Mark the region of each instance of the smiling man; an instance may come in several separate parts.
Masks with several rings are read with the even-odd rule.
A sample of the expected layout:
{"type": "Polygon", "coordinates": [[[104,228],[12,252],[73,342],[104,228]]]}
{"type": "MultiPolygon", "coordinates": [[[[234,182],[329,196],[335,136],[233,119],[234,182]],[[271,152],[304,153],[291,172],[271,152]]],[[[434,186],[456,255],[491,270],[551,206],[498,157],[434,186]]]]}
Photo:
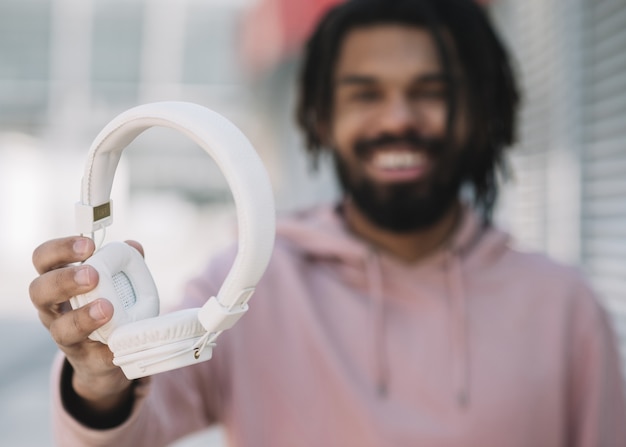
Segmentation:
{"type": "MultiPolygon", "coordinates": [[[[380,24],[357,29],[347,35],[340,49],[333,79],[334,86],[332,123],[328,123],[328,145],[333,147],[337,173],[348,199],[345,203],[346,217],[352,226],[374,234],[380,229],[399,236],[438,228],[443,238],[450,234],[459,217],[458,195],[462,180],[463,143],[466,138],[462,113],[449,130],[451,93],[455,86],[451,75],[444,71],[434,37],[426,30],[399,24],[380,24]]],[[[382,246],[409,261],[414,260],[431,248],[419,243],[405,244],[400,237],[397,246],[386,245],[382,246]],[[417,249],[416,253],[405,253],[408,248],[417,249]]]]}
{"type": "MultiPolygon", "coordinates": [[[[109,348],[86,337],[111,319],[113,309],[105,299],[74,311],[63,305],[70,297],[93,289],[99,279],[92,269],[71,264],[89,257],[94,245],[88,238],[70,237],[48,241],[35,250],[33,259],[40,276],[31,283],[31,298],[61,351],[52,376],[55,431],[59,445],[158,446],[215,423],[223,424],[230,446],[246,446],[613,447],[626,445],[626,413],[623,384],[615,341],[604,310],[578,271],[537,254],[522,253],[510,247],[508,236],[494,226],[490,218],[497,194],[497,171],[513,138],[518,96],[508,58],[482,9],[470,0],[351,0],[330,10],[318,26],[305,49],[297,115],[313,159],[325,151],[332,154],[344,194],[339,202],[303,211],[280,220],[274,254],[247,315],[221,337],[211,361],[131,382],[112,363],[109,348]]],[[[182,307],[201,307],[220,287],[236,253],[235,247],[210,262],[205,271],[187,286],[182,307]]]]}

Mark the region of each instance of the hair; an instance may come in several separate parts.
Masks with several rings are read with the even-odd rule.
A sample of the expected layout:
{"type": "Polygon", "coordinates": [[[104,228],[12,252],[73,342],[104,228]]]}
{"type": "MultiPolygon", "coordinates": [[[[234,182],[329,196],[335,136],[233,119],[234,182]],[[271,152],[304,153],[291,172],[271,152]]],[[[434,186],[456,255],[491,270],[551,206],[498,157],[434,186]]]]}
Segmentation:
{"type": "MultiPolygon", "coordinates": [[[[482,211],[484,219],[489,221],[498,193],[498,170],[506,176],[508,172],[503,155],[504,149],[514,142],[519,95],[511,63],[504,47],[495,32],[483,8],[473,0],[349,0],[331,9],[324,15],[305,46],[298,84],[299,92],[296,114],[297,123],[304,132],[307,151],[316,167],[320,155],[326,148],[326,131],[331,128],[333,97],[333,79],[339,53],[344,38],[352,29],[384,24],[396,24],[426,28],[431,32],[438,48],[443,69],[450,75],[454,63],[462,74],[465,109],[469,126],[468,149],[473,152],[466,159],[469,165],[464,183],[472,187],[474,206],[482,211]]],[[[449,99],[448,134],[454,117],[458,95],[452,87],[449,99]]]]}

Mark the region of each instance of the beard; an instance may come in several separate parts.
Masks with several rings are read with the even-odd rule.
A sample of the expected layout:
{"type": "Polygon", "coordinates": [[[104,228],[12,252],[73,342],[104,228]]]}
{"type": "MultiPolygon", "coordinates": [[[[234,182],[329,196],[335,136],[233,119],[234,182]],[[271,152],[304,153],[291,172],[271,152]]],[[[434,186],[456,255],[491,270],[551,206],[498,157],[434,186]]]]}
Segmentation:
{"type": "Polygon", "coordinates": [[[425,151],[433,163],[434,170],[428,174],[428,178],[411,182],[382,185],[364,176],[357,179],[346,161],[340,156],[338,151],[333,151],[336,173],[344,193],[351,198],[355,205],[366,218],[380,228],[398,233],[403,233],[427,229],[439,222],[458,200],[464,176],[462,158],[460,154],[467,151],[456,151],[441,139],[424,139],[412,132],[399,136],[384,135],[376,139],[359,141],[355,145],[355,153],[360,160],[365,161],[378,149],[390,144],[399,143],[408,145],[416,150],[425,151]]]}

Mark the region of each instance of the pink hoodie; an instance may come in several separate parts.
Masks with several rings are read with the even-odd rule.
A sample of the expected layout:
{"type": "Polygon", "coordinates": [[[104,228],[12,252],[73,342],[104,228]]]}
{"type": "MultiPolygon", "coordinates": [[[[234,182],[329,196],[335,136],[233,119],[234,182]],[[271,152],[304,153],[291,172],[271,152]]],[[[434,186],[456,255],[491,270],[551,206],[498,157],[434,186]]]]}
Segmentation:
{"type": "MultiPolygon", "coordinates": [[[[63,409],[59,391],[60,358],[53,375],[55,432],[58,446],[159,446],[213,423],[222,423],[231,446],[291,446],[566,447],[626,447],[626,409],[617,351],[605,312],[577,271],[552,262],[542,255],[520,253],[508,247],[506,235],[495,229],[483,227],[473,212],[466,212],[464,222],[450,245],[423,261],[408,265],[375,250],[350,234],[332,208],[321,207],[280,222],[274,256],[250,304],[250,310],[238,324],[219,338],[213,360],[139,381],[133,413],[125,424],[110,430],[91,430],[79,424],[63,409]]],[[[199,306],[216,291],[228,270],[235,251],[229,251],[187,286],[184,307],[199,306]]]]}

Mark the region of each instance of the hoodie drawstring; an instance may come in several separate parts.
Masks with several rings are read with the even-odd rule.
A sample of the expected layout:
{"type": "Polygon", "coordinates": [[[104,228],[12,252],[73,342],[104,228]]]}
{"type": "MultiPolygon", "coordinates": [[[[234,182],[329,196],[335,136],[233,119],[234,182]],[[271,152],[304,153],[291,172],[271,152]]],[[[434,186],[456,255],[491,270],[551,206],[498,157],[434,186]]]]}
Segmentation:
{"type": "MultiPolygon", "coordinates": [[[[445,283],[448,290],[452,336],[453,376],[456,398],[461,408],[466,408],[469,404],[469,367],[468,316],[467,300],[461,260],[459,255],[447,249],[445,256],[445,283]]],[[[388,366],[386,361],[385,334],[385,311],[383,289],[383,277],[378,253],[372,250],[366,264],[368,283],[368,291],[372,300],[370,309],[372,344],[372,360],[373,374],[377,392],[380,397],[386,396],[388,383],[388,366]]]]}
{"type": "Polygon", "coordinates": [[[386,359],[385,338],[385,316],[382,278],[382,274],[379,257],[376,251],[372,250],[366,263],[367,275],[368,291],[372,301],[370,308],[370,313],[372,332],[372,359],[373,373],[377,392],[379,396],[384,397],[387,392],[387,383],[388,375],[386,359]]]}
{"type": "Polygon", "coordinates": [[[445,266],[446,282],[449,292],[449,302],[452,320],[452,334],[454,370],[453,369],[456,396],[460,406],[464,408],[468,406],[469,402],[469,368],[468,313],[467,298],[465,290],[462,266],[459,255],[447,249],[445,266]]]}

